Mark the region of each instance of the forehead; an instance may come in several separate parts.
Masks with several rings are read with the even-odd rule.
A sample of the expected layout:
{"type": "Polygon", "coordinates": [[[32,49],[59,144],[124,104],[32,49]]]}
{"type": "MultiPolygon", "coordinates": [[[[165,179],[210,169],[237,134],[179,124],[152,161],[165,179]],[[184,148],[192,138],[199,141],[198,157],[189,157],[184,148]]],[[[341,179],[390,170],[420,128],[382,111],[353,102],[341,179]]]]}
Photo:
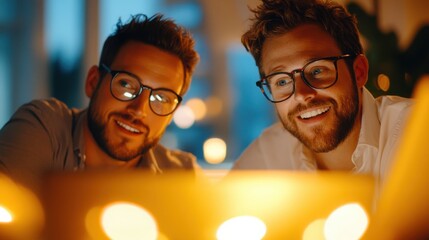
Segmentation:
{"type": "Polygon", "coordinates": [[[312,59],[316,58],[340,55],[341,52],[335,40],[321,27],[315,24],[305,24],[296,27],[286,33],[269,38],[267,38],[263,45],[261,62],[262,64],[262,69],[265,73],[269,73],[278,68],[285,70],[291,70],[302,67],[307,62],[312,59]]]}
{"type": "Polygon", "coordinates": [[[182,87],[184,79],[184,69],[181,61],[179,57],[173,54],[151,45],[146,44],[134,41],[130,41],[121,47],[112,64],[110,69],[127,71],[132,73],[139,77],[142,80],[143,84],[147,84],[153,87],[166,87],[178,92],[181,87],[182,87]]]}

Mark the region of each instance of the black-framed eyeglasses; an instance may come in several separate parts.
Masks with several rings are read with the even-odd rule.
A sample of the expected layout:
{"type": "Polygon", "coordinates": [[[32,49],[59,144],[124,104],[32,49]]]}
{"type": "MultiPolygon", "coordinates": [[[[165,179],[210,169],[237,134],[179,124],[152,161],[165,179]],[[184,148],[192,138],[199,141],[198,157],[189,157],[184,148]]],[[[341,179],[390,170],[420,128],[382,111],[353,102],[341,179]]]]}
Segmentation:
{"type": "Polygon", "coordinates": [[[299,73],[304,82],[313,89],[325,89],[334,85],[338,79],[337,62],[338,60],[356,56],[357,55],[346,54],[339,56],[319,58],[306,63],[301,69],[297,69],[290,72],[276,72],[268,75],[256,82],[256,86],[260,88],[265,97],[270,101],[274,103],[285,101],[293,95],[295,91],[295,74],[299,73]]]}
{"type": "Polygon", "coordinates": [[[165,88],[157,88],[155,89],[145,85],[143,85],[138,77],[131,73],[126,71],[118,71],[112,70],[104,64],[100,65],[111,75],[110,90],[113,97],[120,101],[129,101],[133,100],[139,96],[145,89],[150,91],[149,98],[149,104],[152,111],[156,114],[160,116],[167,116],[175,111],[182,100],[182,97],[173,91],[169,89],[165,88]]]}

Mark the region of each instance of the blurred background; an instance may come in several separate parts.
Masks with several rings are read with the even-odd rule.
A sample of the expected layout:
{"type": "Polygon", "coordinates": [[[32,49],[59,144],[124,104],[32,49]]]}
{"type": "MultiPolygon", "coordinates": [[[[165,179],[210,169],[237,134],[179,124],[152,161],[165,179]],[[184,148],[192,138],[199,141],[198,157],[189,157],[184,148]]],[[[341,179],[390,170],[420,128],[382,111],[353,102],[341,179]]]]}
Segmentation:
{"type": "MultiPolygon", "coordinates": [[[[89,102],[84,93],[84,83],[87,71],[91,65],[97,64],[104,39],[113,31],[118,20],[127,21],[132,14],[143,13],[150,16],[159,11],[190,30],[195,38],[201,59],[194,75],[191,87],[162,140],[166,146],[192,152],[204,168],[229,168],[242,151],[259,135],[264,128],[276,121],[274,106],[265,99],[254,83],[259,78],[257,69],[251,56],[245,50],[240,41],[241,34],[248,28],[249,8],[257,5],[260,0],[0,0],[0,127],[4,125],[16,109],[22,104],[36,98],[56,97],[72,107],[85,108],[89,102]]],[[[348,8],[358,19],[364,47],[370,62],[370,74],[367,86],[374,95],[392,94],[410,97],[417,81],[429,73],[429,4],[427,0],[337,0],[348,8]]]]}

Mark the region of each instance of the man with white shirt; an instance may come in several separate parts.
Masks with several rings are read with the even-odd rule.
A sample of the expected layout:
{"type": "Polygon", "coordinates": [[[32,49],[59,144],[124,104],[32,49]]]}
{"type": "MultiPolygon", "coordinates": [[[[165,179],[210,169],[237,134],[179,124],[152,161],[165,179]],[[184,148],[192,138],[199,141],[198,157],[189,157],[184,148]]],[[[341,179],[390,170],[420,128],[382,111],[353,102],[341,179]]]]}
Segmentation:
{"type": "Polygon", "coordinates": [[[266,129],[242,154],[236,162],[232,169],[277,169],[310,171],[321,170],[347,171],[368,174],[372,174],[377,178],[383,178],[391,165],[395,151],[412,104],[412,100],[394,96],[385,96],[375,99],[365,87],[368,77],[368,62],[359,39],[356,20],[344,7],[333,1],[304,0],[300,1],[286,0],[263,0],[259,6],[252,10],[254,14],[250,28],[242,37],[242,43],[254,58],[261,77],[256,83],[266,98],[274,104],[280,121],[266,129]]]}

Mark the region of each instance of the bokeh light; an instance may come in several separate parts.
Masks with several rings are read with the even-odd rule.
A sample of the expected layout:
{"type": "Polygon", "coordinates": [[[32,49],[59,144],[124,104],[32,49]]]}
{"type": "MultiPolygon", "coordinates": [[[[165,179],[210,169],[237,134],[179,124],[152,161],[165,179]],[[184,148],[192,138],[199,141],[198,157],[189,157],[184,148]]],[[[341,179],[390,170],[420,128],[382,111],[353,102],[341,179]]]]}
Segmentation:
{"type": "Polygon", "coordinates": [[[174,149],[178,149],[179,147],[179,143],[177,135],[176,136],[173,132],[167,131],[166,131],[163,136],[161,140],[161,144],[169,148],[174,149]]]}
{"type": "Polygon", "coordinates": [[[87,213],[85,217],[85,226],[90,239],[107,239],[107,237],[100,223],[100,219],[103,208],[104,207],[98,206],[93,206],[87,213]]]}
{"type": "Polygon", "coordinates": [[[153,240],[157,239],[158,234],[157,223],[150,213],[143,208],[133,203],[127,202],[116,202],[105,207],[102,212],[101,219],[101,224],[104,231],[109,238],[117,240],[134,239],[144,239],[153,240]]]}
{"type": "Polygon", "coordinates": [[[302,240],[325,240],[324,233],[324,231],[325,219],[316,219],[316,220],[310,223],[304,231],[302,240]]]}
{"type": "Polygon", "coordinates": [[[215,117],[219,116],[222,112],[223,108],[222,100],[216,97],[212,96],[210,97],[209,97],[205,100],[207,108],[207,116],[210,117],[215,117]]]}
{"type": "Polygon", "coordinates": [[[13,219],[13,218],[9,210],[8,210],[2,206],[0,206],[0,223],[8,223],[12,221],[13,219]]]}
{"type": "Polygon", "coordinates": [[[159,232],[158,235],[157,240],[170,240],[166,235],[161,232],[159,232]]]}
{"type": "Polygon", "coordinates": [[[240,216],[229,219],[223,223],[221,225],[218,229],[216,235],[217,240],[235,240],[239,239],[244,240],[260,240],[265,236],[266,232],[266,226],[264,222],[258,218],[253,216],[240,216]]]}
{"type": "Polygon", "coordinates": [[[225,141],[219,138],[210,138],[205,141],[203,145],[203,152],[205,160],[209,163],[213,164],[217,164],[222,162],[225,160],[227,149],[225,141]]]}
{"type": "Polygon", "coordinates": [[[180,128],[185,129],[189,128],[190,127],[194,124],[195,120],[195,116],[191,108],[185,105],[182,105],[178,107],[178,108],[175,112],[173,118],[174,123],[180,128]]]}
{"type": "Polygon", "coordinates": [[[341,206],[333,211],[326,220],[324,230],[325,238],[328,240],[342,240],[346,239],[351,240],[360,239],[363,235],[367,229],[369,220],[366,211],[362,208],[360,204],[355,203],[352,203],[341,206]]]}
{"type": "Polygon", "coordinates": [[[205,105],[204,101],[198,98],[193,98],[187,101],[186,106],[191,107],[189,108],[193,111],[195,118],[196,121],[201,120],[206,116],[207,110],[206,103],[205,105]]]}
{"type": "Polygon", "coordinates": [[[387,92],[389,90],[390,86],[390,80],[388,76],[384,74],[379,74],[377,80],[377,84],[381,90],[387,92]]]}
{"type": "Polygon", "coordinates": [[[0,173],[0,239],[38,239],[44,226],[45,215],[40,201],[36,194],[30,190],[14,181],[5,175],[0,173]]]}

